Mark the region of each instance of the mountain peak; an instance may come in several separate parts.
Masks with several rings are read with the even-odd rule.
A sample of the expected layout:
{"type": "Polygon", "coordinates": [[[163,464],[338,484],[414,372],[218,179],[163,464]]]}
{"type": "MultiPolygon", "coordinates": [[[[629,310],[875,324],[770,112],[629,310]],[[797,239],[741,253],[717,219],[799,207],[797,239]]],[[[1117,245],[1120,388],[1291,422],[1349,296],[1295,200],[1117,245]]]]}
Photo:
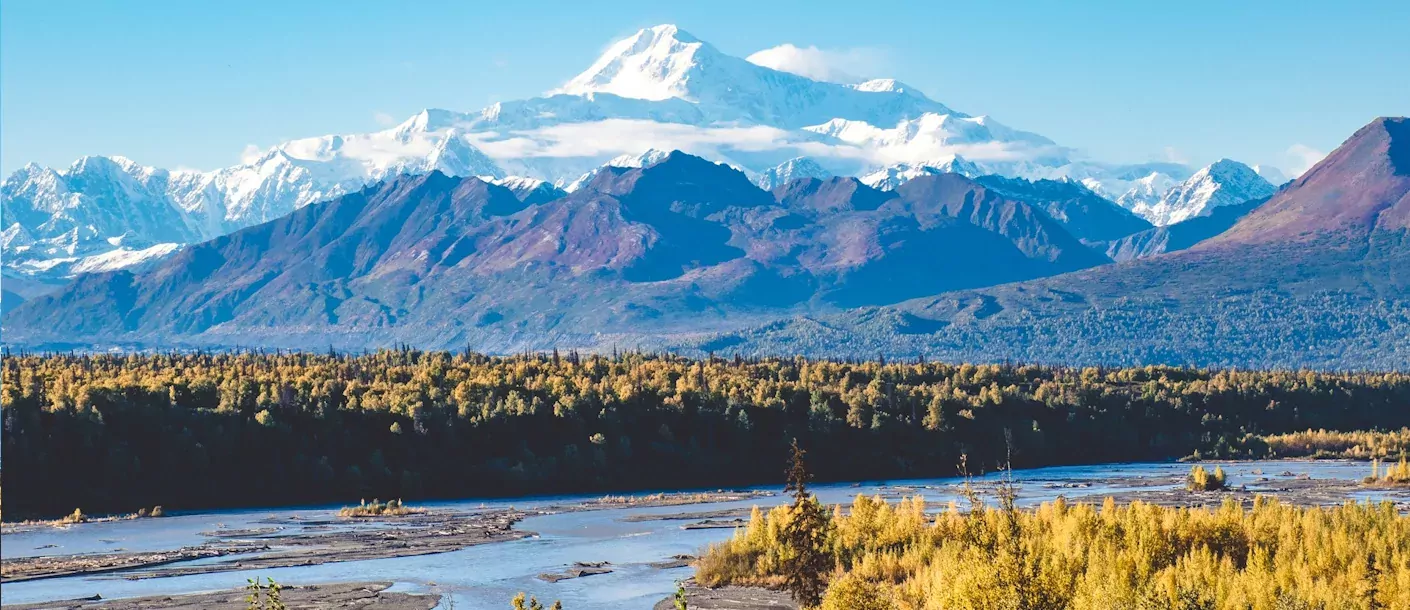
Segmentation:
{"type": "Polygon", "coordinates": [[[803,178],[827,178],[832,176],[833,174],[808,157],[795,157],[784,162],[761,173],[756,180],[756,184],[762,189],[771,191],[776,188],[783,186],[795,180],[803,178]]]}
{"type": "Polygon", "coordinates": [[[28,162],[23,166],[12,174],[10,178],[18,179],[22,179],[49,171],[53,171],[34,162],[28,162]]]}
{"type": "Polygon", "coordinates": [[[552,93],[579,95],[601,92],[623,97],[658,101],[673,98],[688,98],[689,92],[687,86],[690,75],[699,64],[698,56],[704,50],[714,51],[712,47],[674,25],[664,24],[640,30],[635,34],[613,44],[586,70],[552,93]]]}
{"type": "Polygon", "coordinates": [[[1379,117],[1353,135],[1353,140],[1359,138],[1373,138],[1379,141],[1383,139],[1386,150],[1386,158],[1393,173],[1397,175],[1410,175],[1410,120],[1405,117],[1379,117]]]}
{"type": "Polygon", "coordinates": [[[665,38],[674,40],[681,43],[698,43],[702,41],[689,33],[680,29],[676,24],[662,24],[639,30],[635,36],[637,38],[644,38],[648,37],[653,40],[657,40],[665,38]]]}
{"type": "Polygon", "coordinates": [[[1226,158],[1222,158],[1208,166],[1205,170],[1210,174],[1232,176],[1243,176],[1256,175],[1257,173],[1253,168],[1243,163],[1226,158]]]}
{"type": "Polygon", "coordinates": [[[1277,189],[1248,165],[1228,159],[1221,159],[1200,170],[1183,182],[1171,188],[1156,204],[1145,209],[1138,207],[1135,211],[1157,226],[1171,225],[1199,216],[1208,215],[1213,208],[1240,204],[1272,195],[1277,189]]]}
{"type": "Polygon", "coordinates": [[[1374,120],[1360,129],[1340,146],[1225,233],[1210,241],[1211,245],[1259,243],[1307,238],[1321,234],[1361,235],[1410,229],[1410,119],[1381,117],[1374,120]]]}
{"type": "Polygon", "coordinates": [[[1403,117],[1378,117],[1358,130],[1339,147],[1303,174],[1297,182],[1305,182],[1319,172],[1334,172],[1338,173],[1350,171],[1384,173],[1400,176],[1410,175],[1410,119],[1403,117]]]}
{"type": "Polygon", "coordinates": [[[590,170],[571,182],[554,184],[565,192],[571,193],[592,183],[595,178],[605,170],[612,168],[642,168],[656,163],[667,157],[670,152],[654,148],[650,148],[639,154],[622,154],[610,160],[603,165],[590,170]]]}
{"type": "Polygon", "coordinates": [[[643,165],[642,169],[659,174],[668,175],[674,180],[681,180],[688,181],[690,176],[709,176],[714,179],[722,179],[735,180],[741,178],[748,182],[743,173],[727,164],[714,162],[699,156],[677,150],[673,150],[657,161],[643,165]]]}
{"type": "Polygon", "coordinates": [[[414,138],[419,134],[432,133],[456,127],[466,120],[467,116],[462,113],[443,109],[426,108],[391,129],[396,137],[404,140],[414,138]]]}
{"type": "Polygon", "coordinates": [[[718,163],[675,149],[659,161],[637,168],[600,172],[589,185],[592,190],[636,201],[669,202],[681,202],[705,205],[712,208],[732,205],[743,206],[767,205],[773,202],[772,196],[755,186],[744,173],[726,164],[718,163]]]}
{"type": "Polygon", "coordinates": [[[849,210],[875,210],[888,201],[897,197],[894,192],[882,191],[869,187],[853,177],[832,177],[824,178],[805,176],[786,182],[772,189],[772,194],[778,203],[788,208],[805,209],[825,213],[849,210]]]}
{"type": "Polygon", "coordinates": [[[924,99],[928,99],[924,94],[912,87],[895,79],[886,78],[868,80],[854,85],[850,85],[850,87],[859,91],[870,92],[885,92],[898,93],[924,99]]]}
{"type": "Polygon", "coordinates": [[[90,155],[81,157],[72,164],[66,173],[70,176],[87,175],[97,176],[102,175],[114,175],[123,173],[126,169],[136,167],[135,161],[119,156],[90,155]]]}
{"type": "Polygon", "coordinates": [[[630,168],[645,167],[660,162],[669,156],[674,151],[669,151],[653,148],[649,148],[639,154],[623,154],[608,161],[605,165],[616,167],[630,168]]]}

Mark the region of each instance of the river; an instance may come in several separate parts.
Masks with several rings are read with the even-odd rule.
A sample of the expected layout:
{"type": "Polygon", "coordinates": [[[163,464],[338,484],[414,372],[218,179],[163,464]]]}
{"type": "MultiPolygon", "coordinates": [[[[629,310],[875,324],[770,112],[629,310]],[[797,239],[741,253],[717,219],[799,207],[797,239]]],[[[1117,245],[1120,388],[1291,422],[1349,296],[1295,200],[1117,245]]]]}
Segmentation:
{"type": "MultiPolygon", "coordinates": [[[[740,502],[664,507],[610,509],[530,517],[516,526],[539,535],[514,542],[487,544],[442,554],[130,581],[113,574],[49,579],[0,585],[0,597],[8,604],[61,600],[100,594],[104,599],[240,588],[251,577],[271,577],[282,584],[393,580],[396,590],[437,592],[448,596],[456,610],[504,610],[513,594],[523,591],[544,600],[562,600],[568,610],[647,609],[674,590],[674,581],[691,576],[690,568],[660,569],[647,565],[680,554],[697,554],[708,544],[732,536],[732,529],[682,529],[683,520],[623,521],[628,516],[706,511],[778,504],[787,500],[779,496],[740,502]],[[613,573],[550,583],[535,578],[540,573],[559,572],[574,561],[611,562],[613,573]]],[[[267,528],[258,521],[270,518],[331,519],[337,507],[299,507],[177,514],[164,518],[95,523],[65,528],[45,528],[4,534],[0,541],[5,558],[36,555],[173,549],[206,541],[202,533],[222,528],[267,528]]],[[[1188,464],[1142,463],[1033,469],[1015,472],[1021,505],[1031,505],[1063,495],[1073,500],[1099,502],[1102,495],[1172,487],[1149,484],[1184,474],[1188,464]]],[[[1224,462],[1232,485],[1275,485],[1283,472],[1320,479],[1358,480],[1369,472],[1365,462],[1337,461],[1224,462]]],[[[845,503],[858,493],[896,498],[920,494],[936,508],[958,498],[957,478],[818,485],[813,489],[825,503],[845,503]]],[[[574,504],[591,498],[584,496],[549,496],[503,500],[470,500],[424,504],[427,508],[466,510],[512,506],[519,508],[574,504]]],[[[1347,498],[1361,500],[1387,497],[1379,492],[1357,492],[1347,498]]],[[[977,478],[978,482],[991,481],[997,474],[977,478]]]]}

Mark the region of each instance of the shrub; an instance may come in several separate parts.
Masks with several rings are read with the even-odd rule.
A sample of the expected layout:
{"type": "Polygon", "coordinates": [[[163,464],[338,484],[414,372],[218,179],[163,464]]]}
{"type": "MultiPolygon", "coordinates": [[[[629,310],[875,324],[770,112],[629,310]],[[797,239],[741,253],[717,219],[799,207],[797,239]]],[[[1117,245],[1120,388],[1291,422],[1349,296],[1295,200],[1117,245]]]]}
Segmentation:
{"type": "Polygon", "coordinates": [[[1366,483],[1383,486],[1410,486],[1410,464],[1404,456],[1396,463],[1388,463],[1382,471],[1379,460],[1373,460],[1371,465],[1372,475],[1366,479],[1366,483]]]}
{"type": "Polygon", "coordinates": [[[287,606],[282,601],[281,595],[282,587],[271,578],[267,578],[267,584],[262,584],[258,578],[248,579],[246,589],[248,593],[246,599],[246,610],[287,610],[287,606]]]}
{"type": "Polygon", "coordinates": [[[1214,491],[1226,489],[1226,476],[1221,467],[1217,467],[1211,472],[1200,465],[1192,467],[1186,481],[1186,488],[1191,491],[1214,491]]]}

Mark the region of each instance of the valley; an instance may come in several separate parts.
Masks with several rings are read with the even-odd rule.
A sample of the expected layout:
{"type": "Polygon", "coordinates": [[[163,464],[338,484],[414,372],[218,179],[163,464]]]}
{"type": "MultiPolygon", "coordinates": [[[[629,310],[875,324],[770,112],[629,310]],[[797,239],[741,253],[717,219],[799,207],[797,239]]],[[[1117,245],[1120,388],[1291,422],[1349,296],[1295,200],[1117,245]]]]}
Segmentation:
{"type": "Polygon", "coordinates": [[[347,610],[1410,610],[1410,91],[1403,77],[1410,6],[1036,3],[543,3],[111,3],[1,1],[0,8],[0,443],[5,504],[0,529],[0,605],[5,610],[347,610]]]}

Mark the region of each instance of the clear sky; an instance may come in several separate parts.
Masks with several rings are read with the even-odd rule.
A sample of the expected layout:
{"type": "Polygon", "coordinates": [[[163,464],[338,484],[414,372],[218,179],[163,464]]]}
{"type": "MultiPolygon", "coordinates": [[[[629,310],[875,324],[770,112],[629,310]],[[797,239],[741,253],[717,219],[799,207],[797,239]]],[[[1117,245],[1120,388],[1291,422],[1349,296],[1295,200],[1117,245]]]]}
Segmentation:
{"type": "Polygon", "coordinates": [[[652,24],[671,23],[740,57],[783,43],[817,47],[851,73],[900,79],[953,108],[1039,133],[1099,160],[1122,162],[1171,159],[1202,165],[1221,157],[1295,170],[1318,152],[1327,152],[1376,115],[1410,115],[1410,2],[889,2],[878,0],[830,2],[417,2],[243,0],[239,2],[4,0],[0,2],[0,171],[9,172],[28,162],[64,167],[83,154],[120,154],[149,165],[211,169],[237,163],[246,146],[266,147],[296,137],[371,131],[428,107],[473,111],[489,103],[541,94],[586,68],[609,42],[652,24]]]}

